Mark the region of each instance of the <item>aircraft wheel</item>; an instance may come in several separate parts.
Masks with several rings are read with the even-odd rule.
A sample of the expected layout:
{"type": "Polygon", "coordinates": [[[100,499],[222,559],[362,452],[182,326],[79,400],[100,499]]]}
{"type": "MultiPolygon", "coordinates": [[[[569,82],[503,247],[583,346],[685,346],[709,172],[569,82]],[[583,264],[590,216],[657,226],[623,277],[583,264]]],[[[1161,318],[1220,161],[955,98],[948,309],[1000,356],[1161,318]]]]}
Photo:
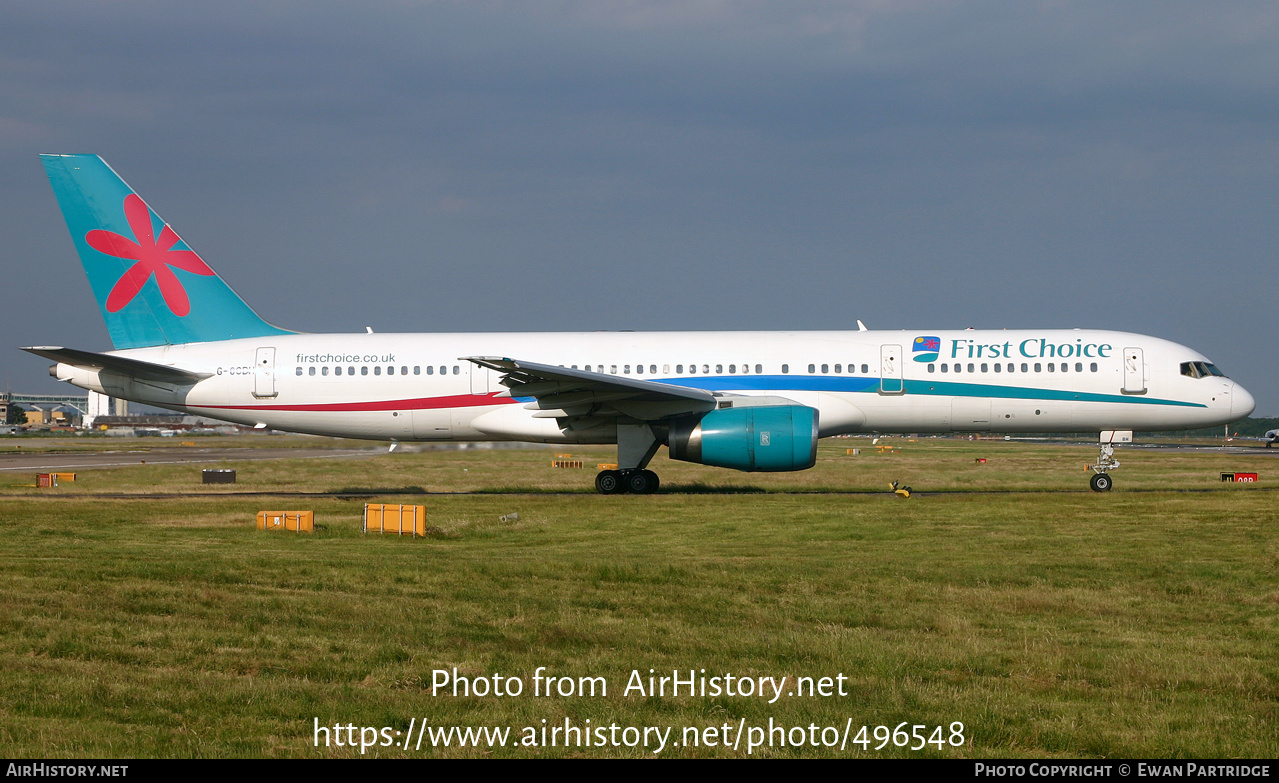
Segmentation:
{"type": "Polygon", "coordinates": [[[1109,475],[1104,473],[1095,473],[1090,480],[1090,485],[1092,490],[1098,492],[1104,492],[1109,491],[1112,487],[1113,481],[1109,475]]]}
{"type": "Polygon", "coordinates": [[[606,470],[598,473],[595,481],[597,491],[603,494],[617,494],[625,491],[625,487],[623,483],[620,471],[610,470],[606,470]]]}
{"type": "Polygon", "coordinates": [[[629,473],[625,476],[625,482],[626,490],[635,494],[651,494],[657,490],[659,483],[658,477],[654,472],[647,470],[637,470],[629,473]]]}

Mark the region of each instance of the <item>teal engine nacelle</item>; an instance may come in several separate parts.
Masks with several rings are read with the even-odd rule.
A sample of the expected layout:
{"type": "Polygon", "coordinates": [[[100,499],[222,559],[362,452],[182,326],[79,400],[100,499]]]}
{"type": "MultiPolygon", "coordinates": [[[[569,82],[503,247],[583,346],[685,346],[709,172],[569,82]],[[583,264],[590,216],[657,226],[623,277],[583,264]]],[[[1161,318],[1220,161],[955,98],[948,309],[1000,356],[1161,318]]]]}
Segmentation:
{"type": "Polygon", "coordinates": [[[803,470],[815,466],[818,437],[818,410],[800,405],[767,405],[716,409],[697,419],[687,419],[670,423],[667,436],[670,457],[678,460],[751,472],[760,471],[774,472],[803,470]]]}

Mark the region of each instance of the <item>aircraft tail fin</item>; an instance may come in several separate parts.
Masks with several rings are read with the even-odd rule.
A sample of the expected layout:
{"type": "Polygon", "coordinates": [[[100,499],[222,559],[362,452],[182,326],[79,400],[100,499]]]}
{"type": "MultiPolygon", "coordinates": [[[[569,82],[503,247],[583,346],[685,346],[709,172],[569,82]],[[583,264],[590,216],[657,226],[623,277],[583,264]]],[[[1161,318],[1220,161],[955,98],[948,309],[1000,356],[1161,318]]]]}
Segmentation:
{"type": "Polygon", "coordinates": [[[291,334],[262,320],[99,156],[91,155],[44,154],[41,159],[116,349],[291,334]]]}

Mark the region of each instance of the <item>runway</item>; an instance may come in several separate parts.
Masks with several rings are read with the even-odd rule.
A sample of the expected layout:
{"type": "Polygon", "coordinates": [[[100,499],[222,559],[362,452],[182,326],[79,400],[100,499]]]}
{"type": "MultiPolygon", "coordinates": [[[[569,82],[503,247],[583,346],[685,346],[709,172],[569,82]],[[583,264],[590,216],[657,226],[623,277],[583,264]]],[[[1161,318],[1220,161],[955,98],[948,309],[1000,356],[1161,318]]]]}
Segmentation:
{"type": "Polygon", "coordinates": [[[0,472],[45,472],[99,469],[140,465],[196,464],[286,459],[346,459],[370,457],[387,453],[386,447],[367,447],[340,449],[310,448],[217,448],[209,449],[182,447],[143,449],[123,449],[118,451],[69,453],[12,453],[0,454],[0,472]]]}

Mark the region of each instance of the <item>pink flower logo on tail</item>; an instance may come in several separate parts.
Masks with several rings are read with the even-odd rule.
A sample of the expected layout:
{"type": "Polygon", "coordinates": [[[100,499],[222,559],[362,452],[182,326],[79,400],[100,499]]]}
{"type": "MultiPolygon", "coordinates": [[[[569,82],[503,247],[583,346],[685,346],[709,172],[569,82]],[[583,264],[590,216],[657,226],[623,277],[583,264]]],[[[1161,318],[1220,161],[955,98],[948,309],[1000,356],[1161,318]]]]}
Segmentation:
{"type": "Polygon", "coordinates": [[[132,301],[153,274],[166,304],[175,315],[182,317],[190,313],[190,302],[184,288],[170,267],[205,276],[212,276],[216,273],[191,250],[170,250],[181,239],[166,223],[157,241],[154,235],[149,207],[135,194],[131,194],[124,199],[124,213],[137,242],[116,233],[100,229],[87,232],[86,241],[95,250],[114,257],[136,261],[118,280],[107,297],[106,310],[111,313],[118,312],[132,301]]]}

